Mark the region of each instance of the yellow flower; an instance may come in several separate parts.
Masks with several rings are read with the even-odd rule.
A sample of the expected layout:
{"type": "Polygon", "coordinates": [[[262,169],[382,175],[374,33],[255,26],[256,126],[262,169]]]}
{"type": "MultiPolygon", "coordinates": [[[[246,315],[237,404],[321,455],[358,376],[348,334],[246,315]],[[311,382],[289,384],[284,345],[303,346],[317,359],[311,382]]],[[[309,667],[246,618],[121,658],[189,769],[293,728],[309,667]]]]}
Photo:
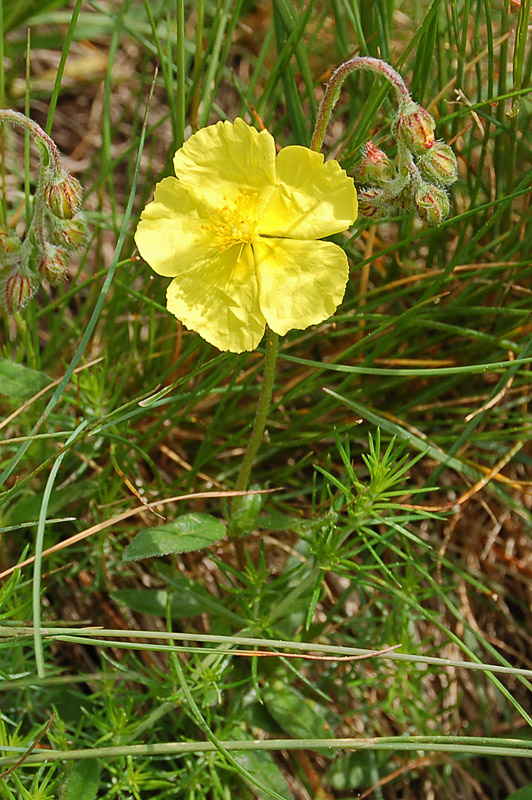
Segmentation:
{"type": "Polygon", "coordinates": [[[329,318],[343,299],[348,274],[346,254],[335,243],[315,240],[347,230],[357,216],[357,198],[353,182],[335,161],[324,162],[323,155],[300,146],[287,146],[276,155],[274,139],[267,130],[259,132],[238,118],[233,122],[219,122],[195,132],[174,156],[175,177],[165,178],[156,186],[154,200],[144,209],[134,238],[140,253],[156,273],[173,278],[167,290],[167,308],[186,326],[220,349],[238,352],[255,349],[263,336],[266,324],[280,336],[292,329],[303,329],[329,318]]]}

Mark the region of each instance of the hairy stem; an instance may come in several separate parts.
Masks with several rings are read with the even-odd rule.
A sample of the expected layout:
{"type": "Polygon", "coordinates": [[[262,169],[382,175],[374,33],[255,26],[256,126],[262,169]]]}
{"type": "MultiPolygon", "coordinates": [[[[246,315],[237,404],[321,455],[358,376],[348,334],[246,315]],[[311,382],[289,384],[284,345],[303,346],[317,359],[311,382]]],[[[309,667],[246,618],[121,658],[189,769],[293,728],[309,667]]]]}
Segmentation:
{"type": "Polygon", "coordinates": [[[371,71],[384,77],[388,80],[395,90],[399,107],[410,101],[410,94],[407,87],[402,78],[390,65],[379,59],[371,57],[356,57],[341,64],[332,74],[319,107],[317,120],[310,146],[311,150],[320,151],[323,145],[324,137],[334,108],[339,98],[342,85],[349,74],[358,70],[364,70],[371,71]]]}
{"type": "MultiPolygon", "coordinates": [[[[276,368],[279,336],[267,327],[267,340],[263,374],[263,379],[252,430],[248,442],[234,489],[240,491],[245,491],[248,487],[252,466],[263,437],[268,415],[272,394],[276,368]]],[[[234,521],[244,502],[244,497],[235,497],[231,506],[231,517],[233,524],[229,526],[229,534],[233,538],[238,565],[242,570],[245,566],[245,561],[243,544],[238,534],[234,521]]]]}
{"type": "Polygon", "coordinates": [[[0,123],[5,122],[9,122],[21,126],[31,134],[34,138],[35,143],[42,155],[43,151],[43,144],[49,156],[49,160],[54,162],[59,171],[61,167],[61,157],[58,149],[51,137],[34,121],[20,112],[10,109],[0,109],[0,123]]]}

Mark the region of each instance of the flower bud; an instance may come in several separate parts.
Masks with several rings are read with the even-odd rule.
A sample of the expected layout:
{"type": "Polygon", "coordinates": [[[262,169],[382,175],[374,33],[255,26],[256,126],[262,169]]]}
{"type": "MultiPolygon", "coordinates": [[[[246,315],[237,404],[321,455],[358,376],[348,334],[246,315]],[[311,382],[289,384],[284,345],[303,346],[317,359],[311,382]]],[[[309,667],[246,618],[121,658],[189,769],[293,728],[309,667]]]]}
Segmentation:
{"type": "Polygon", "coordinates": [[[410,100],[402,109],[396,118],[395,123],[397,136],[400,142],[406,146],[412,152],[416,154],[423,154],[434,145],[434,137],[435,119],[421,106],[410,100]]]}
{"type": "Polygon", "coordinates": [[[391,180],[395,177],[395,167],[386,154],[371,142],[368,142],[364,145],[362,158],[353,171],[352,176],[356,183],[383,185],[391,180]]]}
{"type": "Polygon", "coordinates": [[[444,186],[449,186],[455,182],[457,178],[457,162],[456,157],[451,147],[443,142],[439,141],[425,153],[419,157],[417,164],[422,174],[428,181],[444,186]]]}
{"type": "Polygon", "coordinates": [[[448,215],[450,211],[450,205],[449,198],[446,191],[442,188],[429,184],[423,184],[416,192],[414,196],[414,203],[419,217],[430,226],[434,226],[440,224],[448,215]]]}
{"type": "Polygon", "coordinates": [[[48,281],[51,285],[55,285],[65,279],[67,273],[66,252],[60,247],[56,247],[47,243],[44,255],[40,254],[37,260],[37,268],[40,276],[48,281]]]}
{"type": "Polygon", "coordinates": [[[388,216],[390,211],[388,199],[382,189],[374,187],[371,187],[357,191],[358,205],[358,215],[371,219],[379,219],[388,216]]]}
{"type": "Polygon", "coordinates": [[[10,228],[1,226],[0,229],[0,253],[16,253],[20,249],[21,241],[16,231],[10,228]]]}
{"type": "Polygon", "coordinates": [[[82,213],[78,213],[72,219],[56,221],[52,229],[52,239],[54,243],[62,246],[70,250],[75,250],[82,246],[86,240],[88,235],[88,228],[84,217],[82,213]]]}
{"type": "Polygon", "coordinates": [[[56,180],[45,185],[44,190],[44,199],[46,204],[54,216],[60,219],[70,219],[74,216],[81,206],[82,194],[82,188],[78,180],[73,176],[65,171],[58,175],[56,180]]]}
{"type": "Polygon", "coordinates": [[[13,269],[7,276],[2,283],[2,302],[8,312],[15,313],[23,310],[29,301],[37,291],[38,286],[38,282],[36,278],[29,270],[18,267],[13,269]]]}
{"type": "Polygon", "coordinates": [[[412,187],[410,182],[400,193],[393,198],[393,204],[390,209],[390,215],[400,215],[415,210],[412,187]]]}

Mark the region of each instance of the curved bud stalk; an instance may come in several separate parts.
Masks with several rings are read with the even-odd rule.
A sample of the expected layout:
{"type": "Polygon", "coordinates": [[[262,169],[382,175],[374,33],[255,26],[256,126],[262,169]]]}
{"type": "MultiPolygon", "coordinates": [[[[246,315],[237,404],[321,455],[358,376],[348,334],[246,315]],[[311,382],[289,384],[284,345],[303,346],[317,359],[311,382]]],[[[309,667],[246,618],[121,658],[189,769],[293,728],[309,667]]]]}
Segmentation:
{"type": "Polygon", "coordinates": [[[413,101],[401,76],[387,63],[372,57],[357,57],[343,63],[333,72],[320,105],[311,147],[316,150],[321,149],[326,130],[334,107],[340,95],[342,85],[347,76],[357,70],[369,70],[386,78],[395,91],[397,110],[391,124],[391,130],[397,146],[397,163],[393,164],[384,151],[370,141],[363,146],[360,159],[352,173],[353,180],[359,185],[358,198],[360,215],[374,221],[399,213],[414,210],[422,221],[429,225],[439,225],[450,213],[449,196],[445,190],[457,180],[458,173],[456,157],[451,147],[443,142],[434,140],[435,120],[427,110],[413,101]]]}
{"type": "Polygon", "coordinates": [[[10,123],[20,126],[32,135],[39,155],[39,171],[32,203],[31,217],[23,240],[9,227],[0,227],[0,303],[10,313],[22,311],[36,292],[42,279],[53,285],[60,282],[67,276],[68,260],[67,250],[79,249],[88,238],[88,229],[82,210],[82,188],[78,180],[65,169],[57,146],[44,130],[35,122],[19,112],[9,109],[0,109],[0,123],[10,123]]]}

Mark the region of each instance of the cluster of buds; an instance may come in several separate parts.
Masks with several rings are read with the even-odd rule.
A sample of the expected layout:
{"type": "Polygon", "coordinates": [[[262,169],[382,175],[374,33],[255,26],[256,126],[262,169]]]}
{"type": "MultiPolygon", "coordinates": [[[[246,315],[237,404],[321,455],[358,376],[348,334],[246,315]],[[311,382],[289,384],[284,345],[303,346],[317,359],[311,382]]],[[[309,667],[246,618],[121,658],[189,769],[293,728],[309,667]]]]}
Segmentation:
{"type": "Polygon", "coordinates": [[[392,122],[392,132],[397,143],[397,157],[395,165],[383,151],[371,142],[365,144],[361,158],[353,174],[354,181],[361,187],[358,192],[359,214],[373,220],[415,209],[420,218],[429,225],[437,225],[447,217],[450,207],[447,189],[457,180],[457,162],[453,151],[448,145],[434,138],[435,120],[423,107],[413,101],[401,75],[386,62],[369,56],[358,56],[344,62],[334,70],[321,100],[310,148],[317,151],[321,149],[333,109],[340,96],[341,87],[347,76],[358,70],[368,71],[386,79],[394,90],[398,110],[392,122]]]}
{"type": "Polygon", "coordinates": [[[450,213],[450,204],[447,189],[457,180],[457,162],[452,147],[434,138],[435,120],[426,110],[409,98],[401,101],[392,127],[398,150],[397,167],[380,148],[369,142],[363,148],[362,156],[353,173],[354,180],[362,187],[358,192],[360,214],[370,219],[378,219],[413,209],[423,222],[431,226],[439,225],[450,213]]]}
{"type": "Polygon", "coordinates": [[[88,229],[82,209],[82,189],[79,181],[64,168],[58,149],[52,139],[34,122],[18,112],[3,108],[0,112],[0,122],[11,122],[24,128],[32,134],[40,156],[39,171],[35,193],[32,200],[31,217],[23,240],[13,228],[0,227],[0,304],[10,313],[22,311],[38,289],[43,278],[52,286],[59,283],[67,277],[69,252],[80,248],[87,239],[88,229]]]}

